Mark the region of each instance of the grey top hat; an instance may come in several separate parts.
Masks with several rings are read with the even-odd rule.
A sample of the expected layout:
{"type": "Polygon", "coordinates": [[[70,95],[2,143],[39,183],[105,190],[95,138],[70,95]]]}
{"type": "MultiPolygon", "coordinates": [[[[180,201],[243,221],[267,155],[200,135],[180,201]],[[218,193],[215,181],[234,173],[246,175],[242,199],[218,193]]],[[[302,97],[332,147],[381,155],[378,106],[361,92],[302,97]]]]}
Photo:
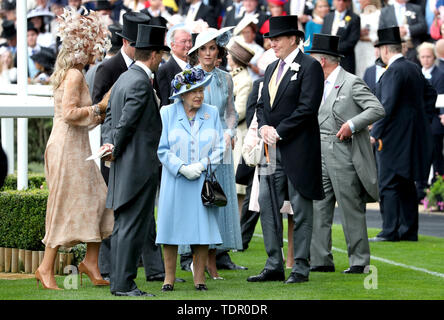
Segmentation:
{"type": "Polygon", "coordinates": [[[146,14],[138,12],[128,12],[123,15],[123,23],[122,32],[116,32],[116,34],[129,41],[133,43],[136,42],[138,33],[138,25],[141,24],[148,25],[151,19],[146,14]]]}
{"type": "Polygon", "coordinates": [[[165,45],[165,39],[166,29],[165,27],[149,25],[140,24],[138,27],[137,41],[135,43],[131,43],[131,47],[132,46],[138,49],[144,49],[159,50],[170,51],[169,47],[165,45]]]}

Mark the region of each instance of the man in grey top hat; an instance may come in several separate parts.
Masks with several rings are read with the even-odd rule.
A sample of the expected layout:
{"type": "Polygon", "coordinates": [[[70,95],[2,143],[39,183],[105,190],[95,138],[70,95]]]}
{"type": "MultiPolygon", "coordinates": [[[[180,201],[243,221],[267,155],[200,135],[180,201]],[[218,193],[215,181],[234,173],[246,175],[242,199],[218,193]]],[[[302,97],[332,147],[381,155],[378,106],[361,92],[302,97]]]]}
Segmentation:
{"type": "Polygon", "coordinates": [[[333,260],[331,232],[335,203],[338,203],[343,228],[347,245],[350,267],[342,273],[363,273],[365,266],[370,265],[370,250],[368,240],[365,212],[366,208],[366,202],[378,202],[377,175],[375,161],[371,146],[368,126],[386,115],[384,109],[363,80],[343,69],[339,64],[342,57],[338,49],[339,37],[330,35],[314,34],[312,47],[308,52],[322,65],[325,80],[323,97],[318,115],[321,137],[322,172],[323,186],[326,197],[322,200],[314,201],[313,224],[313,229],[310,253],[311,271],[328,272],[335,271],[333,260]]]}
{"type": "Polygon", "coordinates": [[[149,240],[149,230],[155,223],[153,214],[159,176],[159,163],[157,152],[162,126],[157,99],[152,85],[153,73],[157,71],[160,62],[164,51],[170,50],[164,43],[166,28],[142,24],[138,26],[137,42],[131,45],[135,47],[135,64],[119,77],[112,89],[106,114],[102,136],[104,143],[102,148],[113,152],[109,157],[111,163],[106,207],[114,209],[115,221],[111,242],[111,272],[110,277],[111,293],[118,296],[144,296],[151,295],[139,290],[134,280],[137,276],[137,266],[143,248],[149,240]]]}

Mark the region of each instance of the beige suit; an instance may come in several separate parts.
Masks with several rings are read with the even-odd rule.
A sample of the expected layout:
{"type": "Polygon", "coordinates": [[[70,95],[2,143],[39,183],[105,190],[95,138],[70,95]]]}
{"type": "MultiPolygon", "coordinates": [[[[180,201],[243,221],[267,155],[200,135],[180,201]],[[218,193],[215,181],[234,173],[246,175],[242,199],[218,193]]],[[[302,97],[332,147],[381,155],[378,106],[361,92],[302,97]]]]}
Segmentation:
{"type": "Polygon", "coordinates": [[[323,173],[323,185],[326,198],[319,201],[314,201],[314,212],[313,233],[311,245],[311,266],[333,266],[333,258],[331,252],[331,228],[335,203],[338,203],[343,228],[347,244],[350,266],[367,266],[370,261],[370,253],[365,216],[366,202],[374,202],[378,200],[377,175],[375,161],[370,142],[368,126],[386,115],[384,109],[378,100],[371,92],[363,80],[341,68],[331,91],[320,108],[318,116],[321,134],[322,169],[323,173]],[[352,121],[355,131],[350,139],[342,141],[335,137],[344,122],[352,121]]]}

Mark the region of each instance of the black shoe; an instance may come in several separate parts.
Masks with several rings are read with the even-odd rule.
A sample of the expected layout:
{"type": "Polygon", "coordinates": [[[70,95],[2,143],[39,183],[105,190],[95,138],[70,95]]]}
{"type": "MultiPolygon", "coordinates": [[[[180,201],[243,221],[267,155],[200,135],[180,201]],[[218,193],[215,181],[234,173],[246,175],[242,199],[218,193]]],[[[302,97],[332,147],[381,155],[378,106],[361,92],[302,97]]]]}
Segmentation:
{"type": "Polygon", "coordinates": [[[236,263],[231,262],[224,264],[217,267],[218,269],[233,270],[248,270],[248,268],[243,266],[238,265],[234,264],[236,263]]]}
{"type": "Polygon", "coordinates": [[[204,284],[199,284],[195,285],[196,290],[199,291],[208,291],[208,289],[206,285],[204,284]]]}
{"type": "MultiPolygon", "coordinates": [[[[146,281],[164,281],[165,277],[165,273],[158,273],[158,274],[146,277],[146,281]]],[[[185,279],[180,278],[176,278],[175,281],[176,282],[181,282],[179,283],[186,282],[185,279]]]]}
{"type": "Polygon", "coordinates": [[[110,277],[109,274],[103,274],[101,275],[103,280],[108,281],[110,281],[110,277]]]}
{"type": "Polygon", "coordinates": [[[191,262],[185,265],[182,265],[181,268],[184,272],[185,271],[191,272],[191,270],[190,266],[191,262]]]}
{"type": "Polygon", "coordinates": [[[309,281],[308,276],[304,276],[300,274],[294,272],[293,271],[285,282],[285,284],[298,283],[307,282],[309,281]]]}
{"type": "Polygon", "coordinates": [[[285,279],[285,274],[284,272],[274,271],[266,269],[264,269],[259,275],[251,276],[247,278],[248,283],[249,282],[256,282],[275,281],[284,281],[285,279]]]}
{"type": "Polygon", "coordinates": [[[172,291],[173,291],[174,287],[173,285],[169,284],[164,284],[161,289],[161,291],[165,292],[172,291]]]}
{"type": "Polygon", "coordinates": [[[363,266],[351,266],[351,267],[347,269],[342,272],[344,274],[360,274],[364,273],[365,267],[363,266]]]}
{"type": "Polygon", "coordinates": [[[367,240],[370,242],[377,242],[390,241],[392,241],[388,239],[383,237],[377,236],[376,237],[370,238],[367,240]]]}
{"type": "Polygon", "coordinates": [[[146,277],[146,281],[164,281],[165,275],[165,273],[161,272],[163,273],[159,273],[154,275],[148,276],[146,277]]]}
{"type": "Polygon", "coordinates": [[[153,297],[156,295],[145,292],[142,291],[137,288],[131,291],[125,292],[114,292],[113,295],[118,296],[130,296],[134,297],[139,296],[146,296],[153,297]]]}
{"type": "Polygon", "coordinates": [[[335,267],[333,266],[314,266],[310,268],[311,273],[312,272],[335,272],[335,267]]]}

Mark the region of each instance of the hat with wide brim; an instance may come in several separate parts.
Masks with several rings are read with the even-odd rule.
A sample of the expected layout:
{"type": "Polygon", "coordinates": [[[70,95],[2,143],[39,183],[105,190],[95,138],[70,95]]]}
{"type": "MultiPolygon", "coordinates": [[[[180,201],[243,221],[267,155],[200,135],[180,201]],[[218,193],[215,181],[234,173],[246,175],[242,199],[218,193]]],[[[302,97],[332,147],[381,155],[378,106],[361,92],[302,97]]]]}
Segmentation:
{"type": "Polygon", "coordinates": [[[269,18],[269,23],[270,27],[269,31],[262,36],[265,38],[272,38],[281,36],[295,35],[305,39],[304,32],[298,29],[298,17],[295,15],[287,15],[285,16],[277,16],[269,18]]]}
{"type": "Polygon", "coordinates": [[[179,98],[183,94],[190,91],[194,90],[200,87],[206,87],[210,83],[212,75],[210,74],[205,75],[204,71],[199,68],[192,68],[190,69],[186,69],[180,73],[176,74],[171,83],[171,86],[173,89],[174,94],[170,96],[170,99],[174,99],[179,98]],[[193,75],[193,73],[201,77],[201,80],[193,81],[197,79],[193,75]],[[180,88],[178,90],[177,88],[180,84],[180,88]]]}
{"type": "Polygon", "coordinates": [[[251,60],[255,54],[255,52],[251,49],[242,41],[234,39],[232,39],[227,46],[227,49],[230,54],[236,59],[243,63],[243,64],[248,65],[251,60]]]}
{"type": "Polygon", "coordinates": [[[340,37],[332,35],[324,34],[314,34],[313,37],[312,45],[311,49],[306,51],[306,53],[316,53],[329,55],[343,58],[345,55],[340,54],[338,50],[338,46],[340,37]]]}
{"type": "Polygon", "coordinates": [[[138,25],[141,24],[148,25],[151,19],[146,14],[138,12],[127,12],[122,17],[123,21],[122,32],[117,32],[115,33],[128,41],[132,43],[136,42],[137,38],[138,30],[138,25]]]}
{"type": "Polygon", "coordinates": [[[378,47],[384,45],[400,44],[403,42],[400,35],[400,31],[398,26],[394,26],[394,27],[385,28],[381,29],[378,29],[377,34],[378,32],[378,41],[373,46],[378,47]]]}
{"type": "Polygon", "coordinates": [[[33,55],[31,57],[32,60],[37,63],[41,65],[47,70],[52,70],[54,67],[56,59],[56,57],[55,53],[51,50],[46,48],[42,48],[42,49],[33,55]]]}
{"type": "Polygon", "coordinates": [[[193,52],[199,48],[212,40],[217,40],[218,44],[219,45],[223,47],[227,44],[231,37],[231,33],[230,31],[235,27],[233,26],[229,26],[231,27],[226,27],[222,28],[219,30],[214,28],[210,28],[207,30],[202,32],[197,35],[195,43],[193,47],[188,51],[188,55],[189,55],[193,52]]]}
{"type": "Polygon", "coordinates": [[[170,51],[169,47],[165,45],[165,39],[166,29],[165,27],[150,25],[140,24],[138,27],[137,41],[134,43],[129,44],[137,49],[163,50],[166,51],[170,51]]]}
{"type": "Polygon", "coordinates": [[[233,35],[237,35],[241,33],[243,29],[244,29],[249,25],[252,23],[256,25],[258,24],[258,21],[259,13],[257,13],[253,15],[245,15],[239,22],[236,26],[233,31],[233,35]]]}
{"type": "Polygon", "coordinates": [[[44,10],[39,10],[33,9],[35,10],[31,10],[27,15],[27,19],[30,19],[36,17],[43,17],[54,18],[55,16],[52,12],[44,10]]]}

